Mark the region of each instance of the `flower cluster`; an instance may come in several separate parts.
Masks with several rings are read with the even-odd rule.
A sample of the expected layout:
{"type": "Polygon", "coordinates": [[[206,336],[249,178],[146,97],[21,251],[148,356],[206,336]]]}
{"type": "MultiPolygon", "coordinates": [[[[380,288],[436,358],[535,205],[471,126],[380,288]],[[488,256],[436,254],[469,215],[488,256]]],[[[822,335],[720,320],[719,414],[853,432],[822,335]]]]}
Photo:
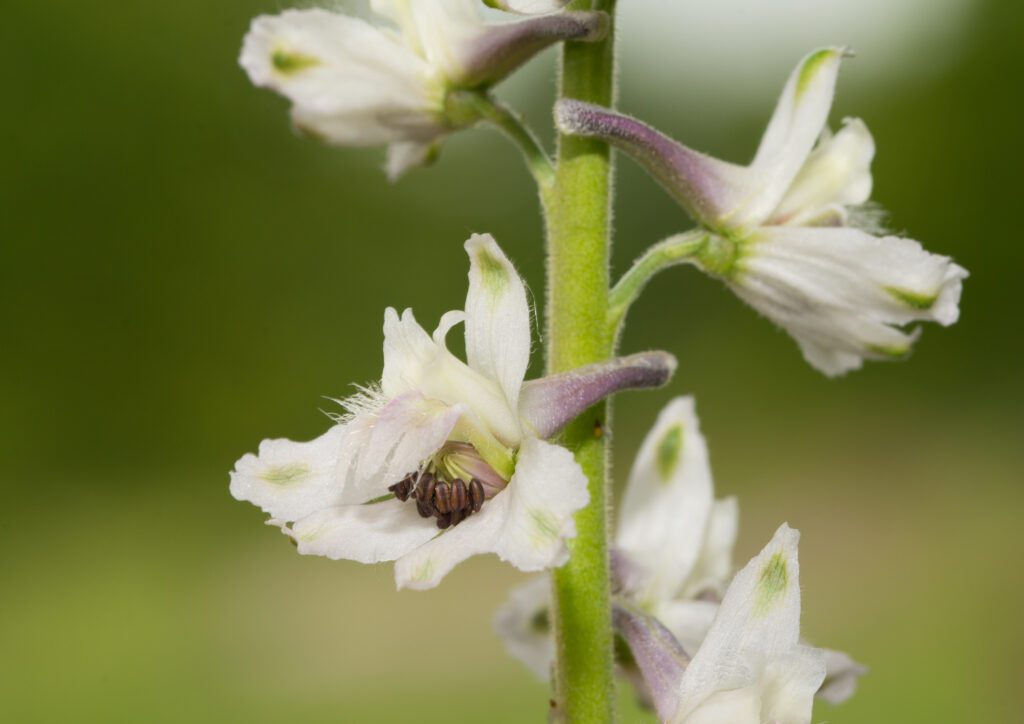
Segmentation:
{"type": "MultiPolygon", "coordinates": [[[[560,134],[600,139],[631,156],[691,215],[698,228],[653,245],[592,310],[575,310],[604,351],[593,364],[527,381],[533,340],[532,315],[525,283],[492,236],[475,234],[463,245],[470,260],[465,308],[445,313],[430,334],[409,311],[385,310],[382,376],[339,402],[330,427],[313,441],[267,440],[237,462],[229,483],[232,496],[259,506],[303,553],[366,563],[393,562],[398,588],[430,589],[467,557],[490,552],[524,572],[550,571],[568,563],[578,513],[588,506],[603,516],[600,473],[585,474],[561,432],[588,409],[617,392],[665,386],[677,367],[665,351],[614,357],[618,329],[631,302],[654,272],[686,261],[723,280],[738,296],[794,337],[808,363],[830,377],[861,367],[865,359],[903,358],[920,335],[913,322],[955,323],[966,271],[949,258],[928,252],[917,241],[885,233],[870,202],[875,143],[863,120],[847,118],[834,134],[827,122],[845,49],[831,46],[805,56],[790,75],[752,162],[742,166],[704,155],[613,109],[564,97],[554,108],[560,134]],[[465,334],[465,361],[448,350],[447,334],[461,323],[465,334]]],[[[849,697],[866,669],[843,652],[813,647],[800,637],[799,534],[784,523],[761,552],[737,572],[732,564],[739,517],[735,498],[716,499],[705,441],[690,397],[680,397],[666,406],[638,452],[621,505],[607,571],[597,570],[602,610],[628,653],[618,667],[663,721],[690,724],[810,724],[815,697],[837,704],[849,697]]],[[[370,0],[378,24],[335,11],[311,9],[258,17],[244,41],[240,62],[255,84],[273,89],[291,100],[294,126],[331,144],[354,146],[387,145],[390,178],[431,160],[445,136],[481,122],[494,123],[521,148],[542,190],[545,209],[564,226],[566,211],[580,196],[558,199],[562,176],[522,120],[492,99],[490,90],[537,53],[556,42],[600,43],[611,30],[608,12],[565,10],[565,0],[370,0]],[[522,17],[490,23],[482,5],[522,17]]],[[[544,678],[557,663],[553,622],[560,610],[545,576],[514,589],[495,621],[510,653],[544,678]]],[[[604,532],[596,539],[576,541],[604,555],[604,532]]],[[[599,426],[581,447],[608,436],[599,426]]],[[[549,279],[556,293],[574,279],[549,279]]],[[[608,207],[603,196],[579,207],[608,207]]]]}

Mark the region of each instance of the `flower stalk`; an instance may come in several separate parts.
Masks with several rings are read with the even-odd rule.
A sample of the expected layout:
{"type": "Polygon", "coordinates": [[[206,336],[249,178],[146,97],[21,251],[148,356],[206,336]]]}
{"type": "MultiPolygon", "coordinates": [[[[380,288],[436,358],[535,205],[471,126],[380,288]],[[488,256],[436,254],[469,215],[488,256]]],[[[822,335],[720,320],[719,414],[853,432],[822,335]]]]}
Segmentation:
{"type": "MultiPolygon", "coordinates": [[[[577,536],[570,544],[570,561],[553,573],[554,627],[556,637],[555,720],[569,722],[605,722],[614,720],[613,631],[610,592],[607,504],[608,449],[603,431],[609,424],[609,407],[604,401],[591,408],[566,428],[561,440],[573,453],[589,481],[590,503],[576,515],[577,536]]],[[[612,357],[614,342],[608,323],[609,257],[611,168],[609,147],[603,140],[561,135],[559,141],[554,186],[545,202],[548,246],[547,364],[549,373],[559,373],[612,357]]],[[[610,30],[602,42],[565,42],[562,54],[560,96],[610,106],[614,98],[614,0],[596,0],[592,3],[576,2],[574,7],[608,12],[610,30]]]]}

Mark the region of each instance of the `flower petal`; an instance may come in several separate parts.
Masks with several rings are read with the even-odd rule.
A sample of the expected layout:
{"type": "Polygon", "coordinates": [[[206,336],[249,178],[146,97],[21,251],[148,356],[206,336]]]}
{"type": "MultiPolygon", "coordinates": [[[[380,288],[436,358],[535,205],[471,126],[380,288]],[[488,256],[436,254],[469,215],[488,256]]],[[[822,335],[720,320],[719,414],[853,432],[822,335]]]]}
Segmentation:
{"type": "Polygon", "coordinates": [[[656,619],[636,609],[616,604],[613,608],[613,620],[616,631],[627,641],[633,657],[642,674],[643,682],[661,720],[667,721],[677,708],[677,692],[678,684],[689,661],[689,657],[669,630],[656,619]]]}
{"type": "Polygon", "coordinates": [[[517,410],[520,390],[529,362],[531,342],[530,311],[524,284],[513,266],[491,235],[473,234],[464,246],[470,258],[469,287],[466,302],[466,353],[469,366],[478,372],[497,381],[505,395],[510,409],[517,410]]]}
{"type": "Polygon", "coordinates": [[[629,389],[646,389],[660,387],[667,383],[676,369],[677,363],[673,356],[664,352],[645,352],[585,366],[568,372],[552,375],[525,383],[520,397],[519,412],[525,424],[540,438],[550,438],[589,407],[612,394],[629,389]]]}
{"type": "Polygon", "coordinates": [[[730,220],[737,226],[757,226],[769,217],[780,202],[807,159],[826,124],[832,101],[840,64],[846,50],[838,46],[817,50],[804,57],[791,74],[748,171],[756,183],[755,191],[736,210],[730,220]]]}
{"type": "Polygon", "coordinates": [[[570,0],[484,0],[485,4],[493,8],[526,15],[543,14],[558,11],[567,5],[570,0]]]}
{"type": "Polygon", "coordinates": [[[555,120],[560,131],[565,134],[599,138],[623,150],[650,173],[695,220],[712,228],[719,226],[722,219],[729,215],[743,199],[751,195],[751,177],[745,168],[716,159],[688,148],[638,120],[595,105],[574,100],[560,100],[555,107],[555,120]]]}
{"type": "Polygon", "coordinates": [[[712,505],[704,540],[698,557],[685,584],[678,595],[682,598],[694,598],[711,594],[720,600],[733,573],[733,553],[738,531],[738,503],[734,495],[726,498],[714,501],[712,505]]]}
{"type": "Polygon", "coordinates": [[[494,629],[503,640],[510,655],[521,662],[542,680],[549,680],[555,657],[555,645],[550,622],[551,596],[551,584],[546,576],[535,576],[525,583],[512,589],[507,600],[499,609],[494,620],[494,629]]]}
{"type": "Polygon", "coordinates": [[[394,36],[359,19],[324,10],[288,10],[276,16],[261,16],[255,19],[243,45],[240,62],[254,84],[271,88],[294,102],[293,117],[297,125],[333,143],[349,145],[371,145],[410,138],[428,138],[438,133],[441,96],[429,81],[430,68],[394,36]]]}
{"type": "Polygon", "coordinates": [[[673,598],[690,575],[699,557],[712,512],[713,488],[706,444],[700,431],[692,396],[673,399],[662,411],[655,425],[645,439],[632,469],[622,504],[616,540],[617,547],[648,571],[641,600],[659,601],[673,598]]]}
{"type": "Polygon", "coordinates": [[[230,490],[233,497],[257,505],[273,518],[285,521],[293,521],[321,508],[339,503],[341,499],[342,483],[334,474],[345,431],[344,425],[335,425],[318,438],[308,442],[295,442],[284,439],[263,440],[260,445],[258,455],[247,454],[238,461],[231,475],[230,490]]]}
{"type": "Polygon", "coordinates": [[[395,22],[400,28],[405,45],[420,56],[433,68],[437,69],[447,80],[453,80],[463,72],[462,49],[485,29],[478,0],[372,0],[371,5],[374,12],[395,22]]]}
{"type": "Polygon", "coordinates": [[[338,465],[338,478],[345,481],[344,502],[361,503],[385,493],[389,486],[398,482],[407,474],[416,471],[422,462],[442,447],[466,409],[460,405],[451,406],[436,400],[426,398],[414,390],[394,398],[378,410],[364,412],[353,417],[349,423],[338,465]]]}
{"type": "Polygon", "coordinates": [[[528,437],[520,449],[515,473],[506,489],[487,502],[480,512],[445,532],[429,543],[398,560],[396,564],[396,581],[399,588],[432,589],[458,563],[473,555],[492,552],[521,570],[536,571],[563,565],[569,556],[564,540],[575,536],[574,513],[588,503],[587,479],[568,450],[528,437]]]}
{"type": "Polygon", "coordinates": [[[867,673],[868,668],[854,661],[846,652],[824,649],[826,672],[826,677],[817,693],[817,697],[833,705],[837,705],[849,699],[855,692],[859,677],[867,673]]]}
{"type": "Polygon", "coordinates": [[[734,274],[726,279],[738,296],[793,335],[811,364],[831,377],[859,367],[862,360],[900,357],[908,353],[917,335],[896,328],[914,321],[935,321],[945,326],[956,322],[963,279],[968,273],[948,257],[927,253],[917,241],[895,237],[876,237],[853,228],[764,227],[745,244],[734,274]]]}
{"type": "Polygon", "coordinates": [[[760,717],[749,721],[809,722],[810,703],[825,674],[823,657],[820,652],[803,654],[798,646],[800,610],[799,567],[797,557],[798,533],[784,524],[769,543],[733,580],[704,642],[694,657],[681,681],[677,721],[712,721],[686,718],[722,692],[759,686],[762,706],[760,717]],[[796,693],[807,691],[806,702],[796,693]],[[807,717],[801,715],[805,704],[807,717]]]}
{"type": "Polygon", "coordinates": [[[437,158],[440,138],[435,138],[429,141],[407,141],[391,143],[388,147],[385,168],[388,181],[395,182],[411,169],[431,164],[437,158]]]}
{"type": "Polygon", "coordinates": [[[381,382],[381,390],[385,396],[390,397],[414,391],[428,398],[440,401],[452,406],[461,405],[471,411],[480,422],[506,446],[517,446],[521,433],[519,420],[498,382],[476,371],[451,354],[445,346],[445,336],[452,326],[464,320],[465,316],[461,311],[448,312],[442,318],[432,338],[415,321],[411,310],[406,310],[400,319],[394,309],[388,309],[385,315],[384,370],[381,382]]]}
{"type": "Polygon", "coordinates": [[[677,599],[661,602],[655,607],[653,613],[679,642],[685,652],[691,656],[697,652],[706,637],[718,611],[719,605],[718,601],[677,599]]]}
{"type": "Polygon", "coordinates": [[[842,129],[833,136],[823,135],[822,140],[810,155],[772,216],[769,224],[810,225],[831,225],[820,223],[822,219],[829,220],[831,209],[864,204],[870,198],[872,179],[870,167],[875,151],[874,141],[865,124],[860,119],[847,119],[842,129]]]}
{"type": "Polygon", "coordinates": [[[434,538],[438,532],[432,519],[424,519],[419,516],[414,505],[391,499],[382,502],[362,505],[340,505],[322,509],[298,521],[285,531],[294,539],[301,554],[323,556],[333,559],[351,560],[367,564],[395,560],[434,538]]]}

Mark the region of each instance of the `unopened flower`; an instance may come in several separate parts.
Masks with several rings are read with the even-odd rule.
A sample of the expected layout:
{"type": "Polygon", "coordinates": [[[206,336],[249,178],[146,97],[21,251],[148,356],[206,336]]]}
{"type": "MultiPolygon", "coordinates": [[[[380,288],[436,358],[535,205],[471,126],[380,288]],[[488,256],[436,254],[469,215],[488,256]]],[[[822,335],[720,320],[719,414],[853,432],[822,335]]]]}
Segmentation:
{"type": "Polygon", "coordinates": [[[530,311],[523,282],[494,240],[488,235],[474,235],[465,245],[471,261],[465,310],[445,313],[432,337],[417,323],[411,312],[386,311],[384,329],[384,369],[380,382],[341,402],[347,411],[330,430],[314,441],[264,440],[258,454],[240,458],[231,477],[231,494],[260,506],[296,543],[300,553],[371,563],[395,560],[398,587],[430,588],[459,562],[475,554],[492,552],[521,569],[535,571],[563,564],[568,557],[564,540],[575,535],[573,514],[588,502],[587,480],[568,450],[545,441],[592,404],[617,390],[659,386],[669,379],[676,363],[668,354],[656,352],[635,355],[524,383],[531,348],[530,311]],[[464,321],[468,364],[449,353],[444,342],[448,330],[464,321]]]}
{"type": "Polygon", "coordinates": [[[844,49],[828,47],[806,56],[791,74],[753,161],[747,167],[731,164],[694,151],[634,119],[580,101],[560,101],[555,115],[563,133],[599,137],[621,148],[639,161],[700,224],[710,231],[706,245],[695,261],[707,271],[721,277],[742,299],[794,336],[808,362],[831,377],[860,367],[864,359],[901,358],[908,353],[919,332],[902,328],[916,321],[933,321],[948,327],[958,319],[962,281],[968,273],[949,258],[926,252],[916,240],[879,234],[870,212],[864,210],[872,188],[870,165],[876,147],[863,121],[849,118],[834,136],[825,128],[844,49]]]}
{"type": "Polygon", "coordinates": [[[244,41],[240,62],[256,85],[268,87],[292,100],[292,118],[296,127],[332,144],[350,146],[389,145],[388,174],[393,178],[430,159],[443,135],[479,120],[471,110],[450,102],[450,91],[485,89],[498,82],[545,47],[564,39],[587,40],[603,35],[607,20],[603,13],[570,12],[496,25],[484,24],[478,0],[372,0],[373,11],[393,25],[373,25],[361,19],[324,9],[290,10],[274,16],[256,17],[244,41]]]}
{"type": "MultiPolygon", "coordinates": [[[[732,555],[738,529],[738,508],[734,497],[715,500],[706,442],[701,432],[692,397],[678,397],[668,404],[645,439],[629,476],[612,553],[619,629],[634,646],[636,637],[652,637],[659,649],[657,655],[671,661],[681,655],[686,660],[700,649],[719,610],[720,603],[733,575],[732,555]]],[[[549,618],[549,584],[539,577],[513,590],[507,603],[497,613],[495,624],[510,653],[542,678],[547,677],[555,657],[549,618]]],[[[827,651],[830,679],[819,695],[836,704],[852,695],[858,676],[866,670],[842,652],[827,651]]],[[[648,671],[636,672],[626,668],[623,672],[649,693],[658,687],[648,671]]]]}

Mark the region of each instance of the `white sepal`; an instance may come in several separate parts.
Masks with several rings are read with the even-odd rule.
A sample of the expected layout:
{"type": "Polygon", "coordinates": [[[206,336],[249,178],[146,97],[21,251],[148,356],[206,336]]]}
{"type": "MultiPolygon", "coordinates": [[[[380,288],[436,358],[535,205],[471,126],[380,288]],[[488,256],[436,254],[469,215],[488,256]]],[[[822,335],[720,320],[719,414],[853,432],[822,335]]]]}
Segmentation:
{"type": "Polygon", "coordinates": [[[466,353],[469,366],[484,376],[497,381],[503,392],[509,409],[518,410],[519,395],[529,362],[531,347],[531,315],[524,284],[510,261],[490,235],[474,234],[464,245],[470,258],[469,285],[465,308],[466,318],[466,353]]]}
{"type": "Polygon", "coordinates": [[[291,521],[304,516],[318,509],[341,502],[342,490],[336,483],[334,475],[345,433],[344,425],[335,425],[319,437],[309,442],[295,442],[284,439],[270,439],[261,441],[257,455],[247,454],[238,460],[231,475],[230,492],[235,499],[254,503],[273,518],[291,521]]]}
{"type": "Polygon", "coordinates": [[[644,440],[632,469],[622,505],[615,545],[647,573],[644,590],[638,593],[642,600],[653,602],[672,599],[690,575],[701,553],[713,502],[713,488],[706,444],[701,433],[691,396],[675,399],[662,410],[655,425],[644,440]]]}
{"type": "Polygon", "coordinates": [[[737,574],[726,593],[711,629],[683,676],[679,688],[679,707],[672,721],[679,723],[727,721],[739,724],[760,724],[766,720],[783,724],[806,724],[810,722],[814,696],[825,676],[824,653],[799,645],[800,597],[797,552],[798,533],[784,524],[763,551],[737,574]]]}

